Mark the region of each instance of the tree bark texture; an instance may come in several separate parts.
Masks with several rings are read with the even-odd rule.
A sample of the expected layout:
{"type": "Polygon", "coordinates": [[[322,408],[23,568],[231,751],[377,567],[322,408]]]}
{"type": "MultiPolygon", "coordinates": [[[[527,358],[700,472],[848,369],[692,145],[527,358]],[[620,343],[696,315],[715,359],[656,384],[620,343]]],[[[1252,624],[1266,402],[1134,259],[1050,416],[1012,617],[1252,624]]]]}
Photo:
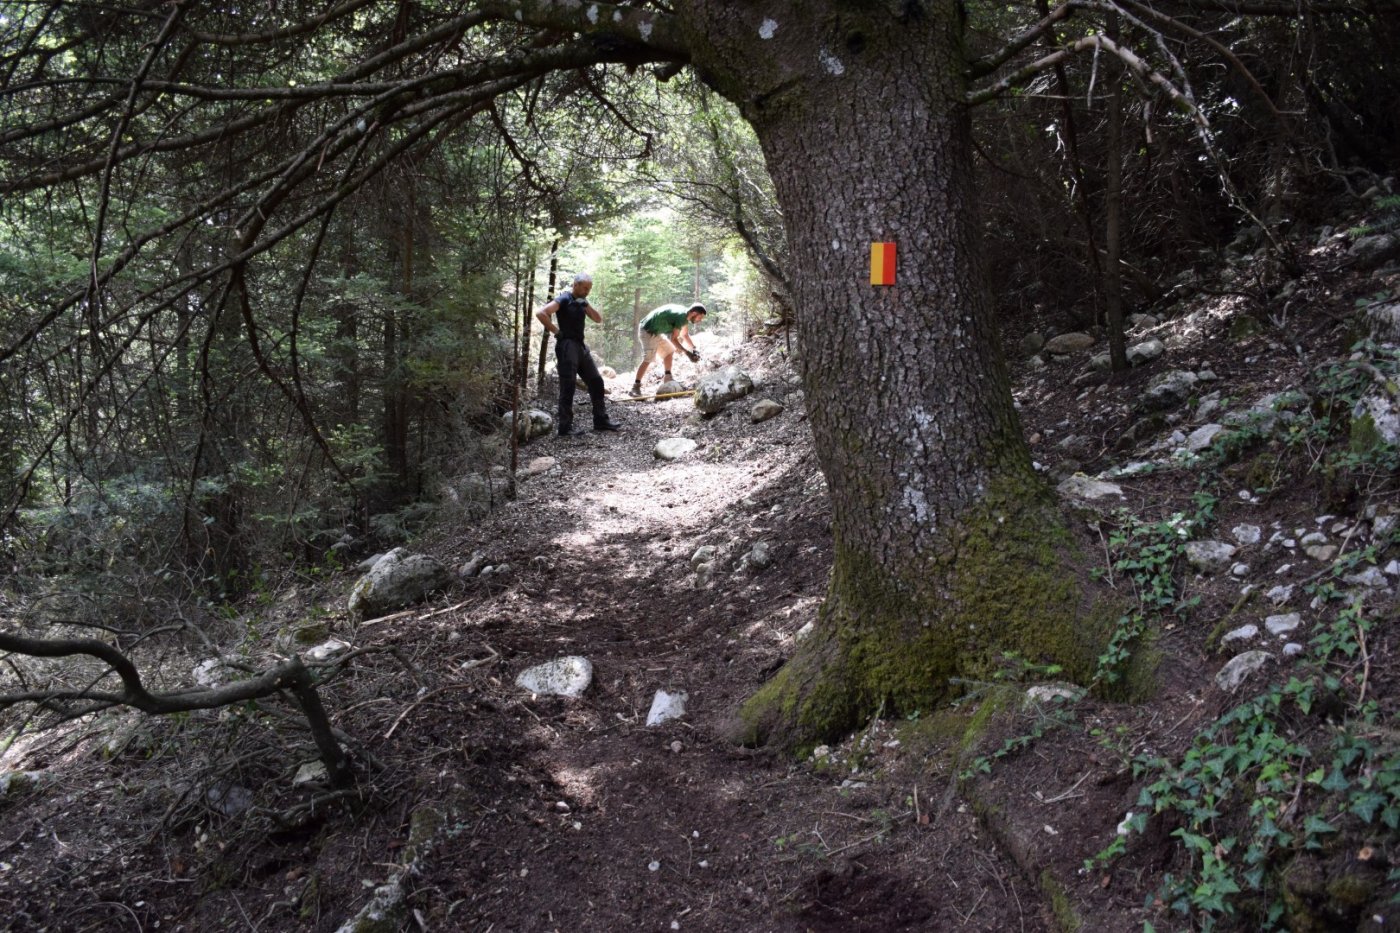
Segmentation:
{"type": "Polygon", "coordinates": [[[830,488],[835,554],[833,578],[816,632],[741,712],[743,738],[797,747],[838,735],[883,707],[888,714],[925,708],[950,694],[949,677],[986,674],[1004,652],[1063,663],[1074,675],[1089,673],[1103,633],[1084,622],[1069,540],[1054,500],[1035,475],[1013,405],[980,261],[959,13],[954,0],[920,3],[769,2],[743,5],[697,0],[684,9],[700,74],[737,103],[756,130],[785,215],[793,264],[799,344],[815,447],[830,488]],[[897,285],[870,286],[870,247],[879,240],[898,244],[897,285]]]}

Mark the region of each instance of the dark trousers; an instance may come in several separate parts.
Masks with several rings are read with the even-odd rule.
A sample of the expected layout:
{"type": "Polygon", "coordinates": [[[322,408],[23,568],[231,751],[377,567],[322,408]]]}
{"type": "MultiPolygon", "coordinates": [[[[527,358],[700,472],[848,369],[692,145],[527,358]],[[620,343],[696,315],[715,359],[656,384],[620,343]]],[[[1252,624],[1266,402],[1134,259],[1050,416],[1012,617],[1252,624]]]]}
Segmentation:
{"type": "Polygon", "coordinates": [[[594,426],[604,424],[608,421],[604,398],[604,382],[585,344],[571,339],[558,339],[555,345],[559,381],[559,403],[557,425],[559,432],[567,431],[573,424],[573,403],[576,387],[576,376],[581,377],[588,390],[592,404],[594,426]]]}

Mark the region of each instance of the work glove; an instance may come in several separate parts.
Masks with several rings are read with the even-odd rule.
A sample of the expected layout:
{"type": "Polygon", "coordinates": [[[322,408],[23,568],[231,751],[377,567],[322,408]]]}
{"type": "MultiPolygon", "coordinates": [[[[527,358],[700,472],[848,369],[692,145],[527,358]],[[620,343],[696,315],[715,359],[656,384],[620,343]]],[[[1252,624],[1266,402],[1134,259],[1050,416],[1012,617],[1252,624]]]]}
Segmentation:
{"type": "Polygon", "coordinates": [[[699,362],[700,356],[695,350],[684,350],[691,362],[699,362]]]}

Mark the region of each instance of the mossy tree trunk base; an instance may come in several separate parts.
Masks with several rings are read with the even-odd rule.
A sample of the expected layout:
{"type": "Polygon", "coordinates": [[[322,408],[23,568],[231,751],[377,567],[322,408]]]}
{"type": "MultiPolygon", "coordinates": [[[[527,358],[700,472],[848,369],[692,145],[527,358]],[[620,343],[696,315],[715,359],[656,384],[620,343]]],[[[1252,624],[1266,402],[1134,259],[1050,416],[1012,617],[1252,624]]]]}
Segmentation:
{"type": "Polygon", "coordinates": [[[994,494],[968,513],[944,545],[919,561],[895,568],[880,567],[838,546],[830,590],[814,631],[789,662],[740,709],[737,739],[746,744],[765,744],[797,752],[842,737],[878,713],[895,716],[933,709],[960,693],[956,680],[988,679],[1006,666],[1008,654],[1030,664],[1059,664],[1064,678],[1087,683],[1112,630],[1113,612],[1094,604],[1078,582],[1079,554],[1053,501],[1043,494],[1020,499],[994,494]]]}

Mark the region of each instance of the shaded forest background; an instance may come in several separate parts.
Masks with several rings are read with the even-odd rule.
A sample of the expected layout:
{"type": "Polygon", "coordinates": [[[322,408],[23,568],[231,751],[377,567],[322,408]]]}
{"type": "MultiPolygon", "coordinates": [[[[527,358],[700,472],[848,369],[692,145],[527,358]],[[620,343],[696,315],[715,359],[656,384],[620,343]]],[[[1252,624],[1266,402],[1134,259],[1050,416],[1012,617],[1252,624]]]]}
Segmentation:
{"type": "MultiPolygon", "coordinates": [[[[559,70],[492,91],[429,134],[416,128],[369,134],[374,109],[328,90],[297,99],[296,90],[326,79],[327,62],[373,56],[433,27],[433,7],[400,3],[386,22],[375,6],[304,35],[255,41],[232,13],[195,25],[166,93],[131,99],[99,76],[150,67],[131,18],[93,6],[5,4],[0,15],[5,83],[0,105],[0,293],[3,546],[12,594],[63,576],[68,594],[90,593],[64,613],[106,615],[117,605],[137,623],[193,599],[211,608],[265,586],[270,574],[325,565],[338,542],[366,549],[395,540],[452,501],[451,486],[500,458],[499,416],[544,375],[529,315],[573,271],[592,271],[608,320],[594,347],[621,371],[634,365],[633,315],[667,300],[706,300],[715,326],[781,327],[794,313],[785,291],[782,226],[753,136],[728,106],[687,74],[663,84],[637,80],[618,65],[559,70]],[[271,225],[254,263],[234,264],[251,228],[271,225]],[[312,180],[259,195],[257,185],[279,174],[312,180]],[[219,94],[220,86],[268,88],[257,95],[219,94]]],[[[1131,3],[1100,16],[1094,4],[1061,26],[1061,39],[1104,31],[1147,55],[1194,103],[1195,113],[1162,98],[1148,82],[1098,52],[1063,58],[973,111],[982,210],[996,300],[1008,333],[1034,318],[1067,328],[1106,328],[1119,347],[1123,312],[1159,300],[1192,266],[1330,214],[1336,202],[1372,189],[1398,210],[1390,172],[1400,156],[1400,114],[1395,109],[1400,33],[1382,6],[1263,17],[1188,3],[1172,19],[1131,3]]],[[[973,4],[970,40],[990,53],[1035,9],[973,4]]],[[[298,21],[294,5],[267,15],[267,23],[298,21]]],[[[903,325],[916,334],[924,308],[913,307],[903,325]]],[[[1034,64],[1039,42],[1017,53],[1034,64]]]]}

